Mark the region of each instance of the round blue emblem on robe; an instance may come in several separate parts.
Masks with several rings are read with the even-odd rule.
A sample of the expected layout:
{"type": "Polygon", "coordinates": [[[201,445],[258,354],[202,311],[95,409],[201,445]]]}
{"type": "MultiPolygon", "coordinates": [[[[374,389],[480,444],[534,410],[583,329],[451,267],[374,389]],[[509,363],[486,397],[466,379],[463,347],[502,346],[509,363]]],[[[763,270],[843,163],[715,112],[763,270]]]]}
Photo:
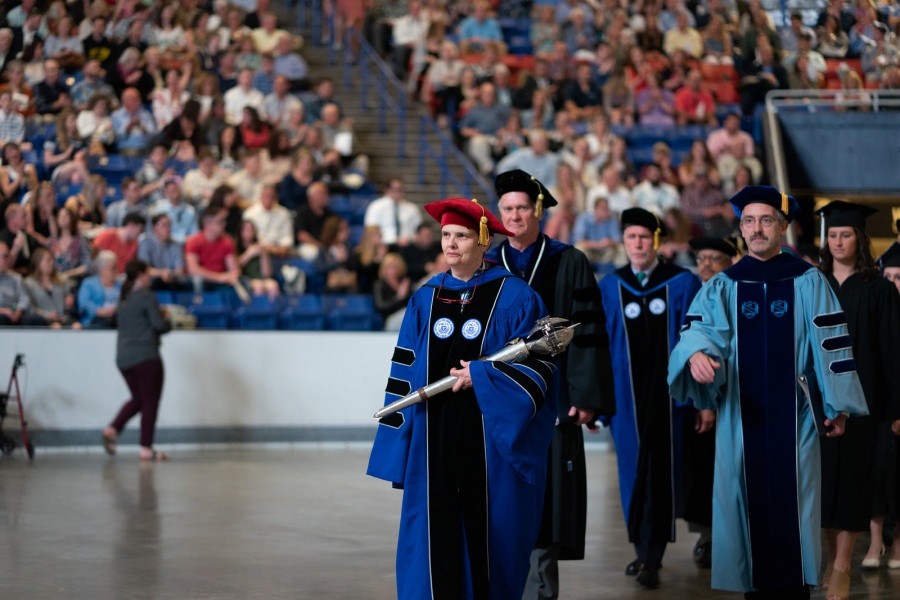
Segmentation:
{"type": "Polygon", "coordinates": [[[641,309],[640,305],[636,302],[631,302],[625,306],[624,311],[625,316],[630,319],[634,319],[638,317],[641,313],[641,309]]]}
{"type": "Polygon", "coordinates": [[[649,304],[649,309],[652,314],[658,316],[664,313],[666,309],[666,305],[665,301],[661,298],[654,298],[649,304]]]}
{"type": "Polygon", "coordinates": [[[435,336],[441,339],[445,339],[451,336],[454,330],[453,322],[447,318],[441,318],[434,323],[433,330],[435,336]]]}
{"type": "Polygon", "coordinates": [[[476,319],[468,319],[462,326],[461,331],[464,338],[470,340],[476,339],[481,332],[482,328],[481,322],[476,319]]]}

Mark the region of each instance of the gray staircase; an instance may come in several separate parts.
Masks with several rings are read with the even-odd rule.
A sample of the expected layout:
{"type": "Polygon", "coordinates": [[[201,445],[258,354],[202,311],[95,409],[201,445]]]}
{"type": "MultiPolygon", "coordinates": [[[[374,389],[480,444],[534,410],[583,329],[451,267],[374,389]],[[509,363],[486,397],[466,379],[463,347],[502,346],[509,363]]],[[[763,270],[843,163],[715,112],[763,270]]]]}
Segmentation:
{"type": "MultiPolygon", "coordinates": [[[[314,82],[326,76],[335,82],[335,95],[341,104],[346,116],[354,119],[355,151],[365,153],[370,159],[369,178],[376,186],[380,193],[389,178],[399,176],[406,184],[408,199],[420,205],[443,198],[464,195],[463,187],[454,183],[449,177],[442,192],[440,181],[441,169],[433,159],[426,160],[424,166],[424,183],[419,183],[420,153],[420,118],[428,116],[427,108],[417,101],[408,101],[406,110],[404,156],[400,157],[398,116],[389,108],[385,109],[385,131],[381,131],[378,98],[374,85],[377,69],[369,61],[367,65],[372,76],[369,81],[367,105],[363,107],[360,69],[366,67],[352,66],[349,82],[345,80],[344,50],[333,52],[334,64],[330,64],[328,48],[315,44],[309,30],[300,32],[306,40],[302,53],[310,68],[310,81],[314,82]]],[[[478,183],[459,166],[455,160],[449,160],[447,165],[459,182],[469,182],[469,194],[481,201],[486,199],[478,183]]],[[[273,2],[273,8],[279,15],[280,21],[292,30],[297,14],[285,11],[281,2],[273,2]]],[[[426,138],[431,147],[437,149],[441,146],[437,135],[428,127],[426,138]]],[[[482,185],[492,190],[492,183],[477,176],[482,185]]]]}
{"type": "MultiPolygon", "coordinates": [[[[379,112],[379,101],[374,82],[375,74],[374,67],[370,62],[371,75],[366,102],[363,106],[360,69],[365,67],[353,66],[348,83],[345,77],[344,65],[340,61],[329,65],[327,49],[321,46],[305,48],[304,55],[310,66],[312,80],[328,76],[335,81],[335,95],[342,105],[345,115],[353,119],[356,137],[354,150],[365,153],[370,159],[370,178],[380,190],[390,177],[402,176],[407,188],[407,198],[420,205],[440,198],[463,195],[463,189],[448,179],[442,195],[440,183],[441,170],[434,159],[425,160],[424,169],[424,183],[419,183],[420,154],[420,119],[428,116],[427,108],[417,101],[407,101],[405,125],[404,157],[400,157],[399,117],[387,106],[384,111],[384,131],[381,131],[381,116],[379,112]]],[[[448,165],[460,182],[466,181],[465,171],[452,159],[448,165]]],[[[435,150],[441,146],[438,137],[429,126],[426,130],[426,139],[435,150]]],[[[484,194],[470,176],[470,194],[483,199],[484,194]]],[[[338,52],[335,58],[342,59],[338,52]]]]}

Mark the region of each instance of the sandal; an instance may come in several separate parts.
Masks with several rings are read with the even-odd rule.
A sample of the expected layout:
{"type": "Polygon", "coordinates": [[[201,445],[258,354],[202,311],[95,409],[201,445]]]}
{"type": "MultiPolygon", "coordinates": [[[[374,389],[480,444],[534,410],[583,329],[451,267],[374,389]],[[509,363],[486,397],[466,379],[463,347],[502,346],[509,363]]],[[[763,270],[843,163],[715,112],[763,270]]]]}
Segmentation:
{"type": "Polygon", "coordinates": [[[141,456],[140,459],[141,461],[152,462],[162,462],[170,460],[170,454],[163,452],[158,452],[154,450],[149,456],[141,456]]]}
{"type": "Polygon", "coordinates": [[[828,590],[827,600],[848,600],[849,596],[850,580],[850,571],[845,572],[834,569],[832,573],[828,590]]]}
{"type": "Polygon", "coordinates": [[[102,435],[102,441],[104,449],[108,455],[112,456],[116,454],[117,447],[116,446],[116,438],[108,436],[105,432],[102,435]]]}
{"type": "Polygon", "coordinates": [[[822,578],[820,586],[820,590],[824,591],[828,589],[832,575],[833,569],[833,563],[829,560],[824,574],[822,578]]]}

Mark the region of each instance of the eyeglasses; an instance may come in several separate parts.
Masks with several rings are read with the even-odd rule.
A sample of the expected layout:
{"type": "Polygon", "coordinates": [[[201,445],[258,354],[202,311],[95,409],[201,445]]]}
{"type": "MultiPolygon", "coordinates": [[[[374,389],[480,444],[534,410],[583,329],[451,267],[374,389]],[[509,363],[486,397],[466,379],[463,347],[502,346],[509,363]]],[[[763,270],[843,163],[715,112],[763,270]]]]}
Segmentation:
{"type": "Polygon", "coordinates": [[[436,297],[440,302],[447,304],[458,304],[461,306],[465,306],[472,302],[479,283],[480,278],[482,271],[480,268],[476,279],[474,288],[471,291],[467,290],[461,293],[460,298],[456,299],[452,298],[442,298],[440,295],[442,290],[443,284],[448,272],[444,272],[436,297]]]}
{"type": "Polygon", "coordinates": [[[742,227],[755,227],[758,222],[762,227],[767,228],[773,227],[780,220],[776,217],[766,215],[759,218],[751,217],[742,217],[740,221],[742,227]]]}

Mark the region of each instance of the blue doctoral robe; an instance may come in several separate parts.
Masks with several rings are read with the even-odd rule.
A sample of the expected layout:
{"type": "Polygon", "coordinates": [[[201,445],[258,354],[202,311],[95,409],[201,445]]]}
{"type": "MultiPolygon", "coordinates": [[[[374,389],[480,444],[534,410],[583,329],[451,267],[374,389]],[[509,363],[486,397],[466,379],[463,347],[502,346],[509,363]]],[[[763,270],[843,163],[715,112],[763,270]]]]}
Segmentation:
{"type": "Polygon", "coordinates": [[[639,544],[641,524],[649,520],[652,524],[651,542],[663,543],[675,540],[675,511],[680,452],[681,408],[675,406],[669,395],[665,378],[669,352],[675,343],[689,305],[701,284],[697,277],[681,267],[660,262],[652,272],[646,286],[641,287],[629,265],[603,278],[599,284],[605,312],[612,356],[617,410],[613,419],[600,419],[610,426],[616,449],[621,502],[631,541],[639,544]],[[646,507],[644,499],[649,496],[652,501],[651,514],[642,514],[646,507]]]}
{"type": "Polygon", "coordinates": [[[692,401],[698,409],[717,410],[717,420],[713,510],[712,588],[742,592],[795,588],[819,585],[820,543],[820,464],[819,443],[810,407],[796,380],[800,374],[816,374],[826,417],[835,418],[841,411],[860,416],[868,412],[855,367],[845,318],[840,305],[822,273],[804,261],[785,253],[764,262],[749,256],[706,282],[689,309],[688,324],[671,356],[669,366],[670,391],[675,398],[692,401]],[[713,385],[700,385],[694,380],[686,363],[699,350],[720,363],[713,385]]]}
{"type": "Polygon", "coordinates": [[[386,390],[385,405],[445,375],[462,360],[469,360],[473,388],[456,394],[448,391],[381,419],[367,470],[368,474],[391,482],[404,490],[397,556],[397,582],[399,599],[448,598],[473,598],[476,592],[497,600],[521,597],[529,569],[529,557],[537,536],[543,505],[548,449],[556,416],[556,365],[533,357],[515,364],[474,360],[497,351],[513,339],[526,337],[538,319],[548,314],[539,297],[526,283],[496,265],[467,282],[439,274],[412,295],[402,324],[386,390]],[[440,302],[437,298],[457,298],[468,290],[473,302],[465,306],[440,302]],[[468,486],[476,491],[467,498],[459,488],[468,486]],[[462,483],[445,485],[445,479],[461,478],[462,483]],[[486,505],[468,510],[464,504],[486,505]]]}

